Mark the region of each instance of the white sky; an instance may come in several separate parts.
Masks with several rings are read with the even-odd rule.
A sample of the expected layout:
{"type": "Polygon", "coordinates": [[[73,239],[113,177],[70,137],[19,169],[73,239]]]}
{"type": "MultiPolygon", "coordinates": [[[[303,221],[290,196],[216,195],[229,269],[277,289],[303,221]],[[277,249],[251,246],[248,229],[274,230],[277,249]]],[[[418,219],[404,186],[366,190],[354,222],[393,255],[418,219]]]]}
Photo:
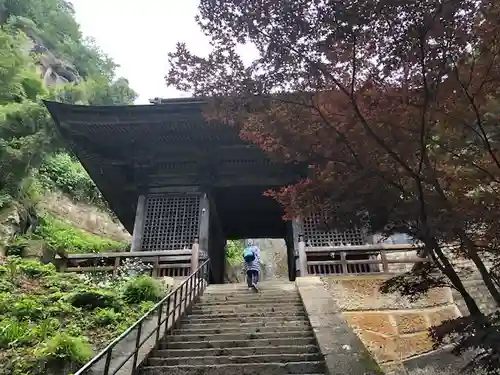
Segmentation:
{"type": "MultiPolygon", "coordinates": [[[[139,1],[125,0],[72,0],[76,13],[76,17],[84,35],[93,37],[101,48],[120,65],[117,74],[128,79],[132,88],[140,94],[136,104],[149,103],[149,99],[156,97],[168,98],[189,96],[189,94],[180,92],[171,87],[166,86],[164,78],[168,68],[167,53],[173,51],[177,41],[182,41],[187,43],[191,50],[198,54],[206,55],[210,49],[208,41],[196,24],[194,18],[197,12],[198,0],[143,0],[139,1]]],[[[249,48],[243,48],[242,53],[250,59],[256,53],[249,48]]]]}

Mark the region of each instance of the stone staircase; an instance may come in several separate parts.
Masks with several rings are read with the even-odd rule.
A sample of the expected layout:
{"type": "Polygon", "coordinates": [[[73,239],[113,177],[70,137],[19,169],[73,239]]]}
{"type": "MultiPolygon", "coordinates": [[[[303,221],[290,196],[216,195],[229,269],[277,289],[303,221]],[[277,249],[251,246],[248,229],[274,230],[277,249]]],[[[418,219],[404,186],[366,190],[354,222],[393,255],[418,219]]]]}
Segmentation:
{"type": "Polygon", "coordinates": [[[159,344],[158,348],[149,355],[138,373],[142,375],[221,375],[238,374],[281,375],[292,374],[313,375],[326,373],[323,358],[316,346],[316,342],[299,294],[294,283],[274,281],[261,283],[259,293],[251,292],[242,284],[210,285],[201,300],[193,306],[191,313],[181,321],[180,327],[159,344]]]}

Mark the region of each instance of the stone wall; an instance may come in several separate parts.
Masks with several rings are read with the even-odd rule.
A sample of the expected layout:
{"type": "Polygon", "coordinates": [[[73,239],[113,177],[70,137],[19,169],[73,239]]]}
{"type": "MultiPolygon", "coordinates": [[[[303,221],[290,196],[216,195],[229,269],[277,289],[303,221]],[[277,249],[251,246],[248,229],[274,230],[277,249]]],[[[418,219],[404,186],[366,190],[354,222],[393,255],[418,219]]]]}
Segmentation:
{"type": "Polygon", "coordinates": [[[131,236],[119,221],[113,219],[109,214],[98,209],[97,207],[81,203],[75,203],[69,198],[61,194],[53,194],[46,196],[39,204],[40,208],[75,226],[93,234],[123,242],[130,242],[131,236]]]}
{"type": "Polygon", "coordinates": [[[383,295],[378,288],[389,276],[366,276],[324,277],[323,282],[339,306],[348,322],[361,339],[378,363],[385,367],[389,367],[393,364],[413,356],[432,351],[432,341],[428,333],[428,328],[445,320],[460,317],[460,312],[454,303],[452,293],[449,288],[432,289],[426,296],[415,302],[411,302],[406,298],[396,294],[383,295]]]}

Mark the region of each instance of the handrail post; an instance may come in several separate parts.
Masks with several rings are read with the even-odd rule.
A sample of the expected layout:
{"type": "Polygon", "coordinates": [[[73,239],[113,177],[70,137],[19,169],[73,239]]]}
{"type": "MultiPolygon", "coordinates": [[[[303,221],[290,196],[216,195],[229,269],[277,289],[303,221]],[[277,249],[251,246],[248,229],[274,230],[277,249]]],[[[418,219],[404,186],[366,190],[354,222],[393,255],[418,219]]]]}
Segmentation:
{"type": "Polygon", "coordinates": [[[299,235],[298,250],[299,260],[299,264],[300,276],[302,277],[307,276],[308,272],[307,267],[307,255],[305,249],[305,243],[303,235],[299,235]]]}
{"type": "Polygon", "coordinates": [[[138,358],[140,341],[142,333],[142,322],[141,320],[137,328],[137,333],[135,345],[135,350],[133,359],[132,374],[136,374],[136,370],[138,358]]]}
{"type": "Polygon", "coordinates": [[[156,333],[156,337],[155,344],[157,344],[159,340],[160,336],[161,326],[161,321],[163,310],[163,304],[160,304],[158,311],[157,329],[156,333]]]}
{"type": "Polygon", "coordinates": [[[195,239],[195,241],[192,246],[191,261],[191,273],[195,273],[199,266],[199,246],[198,239],[195,239]]]}

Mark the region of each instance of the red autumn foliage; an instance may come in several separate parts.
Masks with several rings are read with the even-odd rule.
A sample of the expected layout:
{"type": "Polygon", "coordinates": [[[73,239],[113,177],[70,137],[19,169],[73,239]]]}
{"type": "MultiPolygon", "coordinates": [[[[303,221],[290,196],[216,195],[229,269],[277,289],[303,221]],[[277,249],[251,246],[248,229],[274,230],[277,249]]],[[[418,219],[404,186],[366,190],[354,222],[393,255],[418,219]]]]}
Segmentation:
{"type": "Polygon", "coordinates": [[[269,193],[284,205],[288,218],[320,211],[328,215],[331,225],[338,228],[364,223],[368,212],[372,231],[406,232],[423,241],[429,254],[464,297],[472,314],[480,314],[478,307],[465,290],[443,249],[443,244],[456,243],[456,252],[474,262],[493,298],[500,304],[500,294],[483,261],[485,255],[498,256],[500,241],[500,135],[497,129],[499,124],[500,52],[500,2],[484,0],[388,0],[384,1],[350,0],[341,2],[272,0],[200,0],[199,25],[212,40],[213,52],[206,58],[193,55],[183,43],[170,55],[171,67],[167,77],[168,83],[196,95],[215,99],[206,115],[239,127],[243,138],[258,145],[279,162],[308,162],[310,172],[305,180],[269,193]],[[237,51],[237,44],[252,43],[260,53],[251,65],[245,66],[237,51]]]}

